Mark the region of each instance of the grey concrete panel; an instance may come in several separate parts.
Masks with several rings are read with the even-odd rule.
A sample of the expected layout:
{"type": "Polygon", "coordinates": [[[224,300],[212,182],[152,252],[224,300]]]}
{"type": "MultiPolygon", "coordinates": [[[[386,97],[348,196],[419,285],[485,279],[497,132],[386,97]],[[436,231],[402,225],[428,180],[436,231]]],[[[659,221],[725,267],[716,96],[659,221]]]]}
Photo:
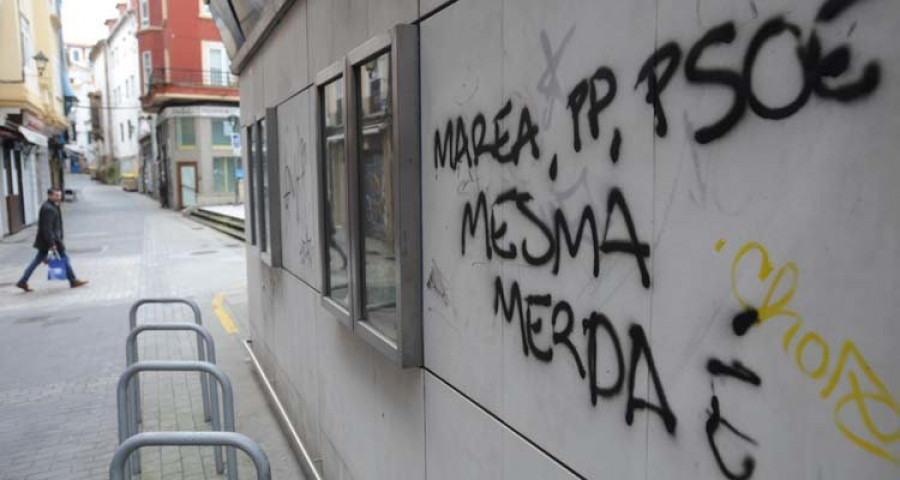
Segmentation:
{"type": "Polygon", "coordinates": [[[518,479],[522,478],[572,480],[578,477],[504,425],[430,373],[425,373],[426,420],[428,433],[426,440],[427,478],[431,480],[454,479],[518,479]]]}
{"type": "Polygon", "coordinates": [[[266,107],[273,107],[284,101],[290,96],[303,89],[309,84],[308,53],[306,20],[308,4],[304,1],[294,3],[282,18],[271,35],[256,55],[261,57],[266,70],[264,100],[266,107]]]}
{"type": "Polygon", "coordinates": [[[308,7],[308,22],[310,62],[310,73],[313,75],[338,60],[348,52],[366,41],[372,34],[368,29],[368,0],[309,0],[308,7]]]}
{"type": "Polygon", "coordinates": [[[370,36],[387,31],[395,25],[402,23],[411,23],[416,20],[418,13],[418,0],[368,0],[368,32],[370,32],[370,36]]]}
{"type": "MultiPolygon", "coordinates": [[[[479,178],[486,169],[499,175],[493,162],[482,164],[479,171],[463,172],[458,176],[439,175],[433,166],[435,130],[440,130],[442,136],[447,121],[472,110],[494,112],[502,106],[504,97],[502,63],[496,60],[502,57],[502,2],[497,0],[455,4],[420,25],[421,124],[422,168],[422,238],[423,280],[428,288],[423,292],[425,364],[491,409],[499,409],[501,404],[502,351],[495,346],[502,341],[503,325],[497,321],[484,321],[479,315],[460,310],[460,304],[490,305],[492,291],[479,279],[498,274],[501,269],[483,262],[471,265],[460,262],[460,247],[447,248],[446,241],[459,241],[460,207],[434,195],[434,188],[455,190],[457,198],[477,191],[482,183],[479,178]],[[459,25],[466,25],[468,34],[460,36],[459,25]]],[[[483,246],[473,241],[466,255],[481,254],[483,246]]]]}
{"type": "MultiPolygon", "coordinates": [[[[421,369],[399,369],[378,351],[348,330],[324,309],[319,307],[320,320],[317,325],[320,397],[319,404],[323,441],[331,442],[354,478],[422,479],[425,475],[424,438],[424,404],[421,369]]],[[[326,465],[326,473],[333,467],[326,465]]]]}
{"type": "Polygon", "coordinates": [[[281,194],[282,263],[285,269],[317,290],[321,290],[321,263],[319,259],[319,227],[317,219],[318,199],[317,181],[318,163],[315,158],[315,140],[310,129],[312,93],[308,89],[278,107],[279,149],[281,167],[279,171],[281,194]]]}

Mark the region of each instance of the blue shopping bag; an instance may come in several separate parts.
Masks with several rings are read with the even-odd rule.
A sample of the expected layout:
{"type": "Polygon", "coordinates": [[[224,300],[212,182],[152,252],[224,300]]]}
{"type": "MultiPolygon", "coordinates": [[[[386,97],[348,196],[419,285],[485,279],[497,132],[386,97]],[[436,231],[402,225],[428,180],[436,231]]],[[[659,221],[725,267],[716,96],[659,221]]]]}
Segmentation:
{"type": "Polygon", "coordinates": [[[66,261],[57,254],[52,254],[48,260],[48,280],[67,280],[66,270],[66,261]]]}

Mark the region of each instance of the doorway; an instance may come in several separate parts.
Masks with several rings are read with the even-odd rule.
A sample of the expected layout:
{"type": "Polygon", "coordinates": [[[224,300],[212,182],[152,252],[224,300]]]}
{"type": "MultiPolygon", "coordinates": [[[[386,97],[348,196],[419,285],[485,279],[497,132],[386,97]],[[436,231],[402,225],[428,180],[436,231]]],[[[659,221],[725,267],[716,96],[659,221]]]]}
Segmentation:
{"type": "Polygon", "coordinates": [[[178,201],[179,209],[181,209],[196,205],[197,201],[198,180],[197,175],[197,162],[179,162],[177,170],[178,190],[178,201]]]}
{"type": "Polygon", "coordinates": [[[22,163],[21,152],[10,148],[5,148],[3,158],[3,182],[6,194],[6,199],[8,231],[11,234],[19,231],[25,226],[23,194],[22,163]]]}

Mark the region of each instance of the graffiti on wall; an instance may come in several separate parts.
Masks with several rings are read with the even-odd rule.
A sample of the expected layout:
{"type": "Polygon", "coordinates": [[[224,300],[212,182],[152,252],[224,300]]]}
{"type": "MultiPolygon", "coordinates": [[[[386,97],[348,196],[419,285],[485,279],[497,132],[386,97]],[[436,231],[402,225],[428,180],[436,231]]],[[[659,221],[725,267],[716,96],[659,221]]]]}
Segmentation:
{"type": "Polygon", "coordinates": [[[893,463],[900,464],[900,455],[892,450],[900,440],[900,406],[855,343],[845,339],[834,361],[831,356],[832,346],[817,331],[810,329],[804,330],[804,318],[790,306],[799,284],[799,271],[795,262],[788,262],[779,267],[771,261],[768,250],[758,242],[750,242],[741,247],[735,255],[731,269],[731,284],[734,297],[743,310],[731,320],[735,335],[743,336],[752,328],[764,325],[770,321],[787,322],[781,345],[784,352],[790,356],[793,349],[793,361],[798,371],[810,379],[824,383],[819,395],[822,400],[833,401],[833,417],[836,428],[851,442],[868,452],[893,463]],[[738,279],[742,277],[741,272],[753,274],[743,276],[756,278],[767,287],[765,296],[760,299],[750,298],[741,288],[738,279]],[[888,421],[879,425],[873,412],[877,406],[894,419],[894,424],[891,428],[888,421]],[[834,400],[839,384],[846,393],[834,400]],[[847,421],[853,417],[857,421],[847,421]]]}
{"type": "MultiPolygon", "coordinates": [[[[634,78],[632,91],[643,94],[654,115],[653,134],[666,139],[670,128],[666,108],[667,89],[675,75],[683,75],[688,88],[724,88],[731,91],[730,103],[718,119],[702,121],[690,139],[700,145],[710,144],[737,130],[747,114],[774,121],[788,118],[803,109],[813,98],[845,105],[873,95],[881,85],[882,71],[878,61],[857,53],[847,41],[831,46],[819,36],[818,27],[843,17],[859,0],[826,0],[809,27],[805,29],[778,14],[762,21],[753,31],[743,53],[741,70],[712,64],[710,51],[729,48],[738,36],[736,22],[726,22],[706,30],[690,45],[664,41],[630,77],[603,64],[565,90],[556,73],[575,26],[565,34],[557,49],[543,30],[540,39],[547,68],[536,86],[549,105],[536,117],[527,103],[509,98],[494,112],[477,111],[450,118],[432,134],[435,175],[443,171],[478,170],[480,162],[493,162],[511,170],[545,161],[549,183],[556,182],[567,156],[577,156],[589,142],[603,142],[607,168],[617,169],[625,157],[627,140],[615,121],[604,114],[622,93],[621,78],[634,78]],[[753,77],[762,51],[781,36],[793,39],[795,58],[803,79],[792,100],[780,106],[767,103],[754,88],[753,77]],[[549,152],[542,146],[542,136],[557,101],[563,104],[568,114],[568,152],[549,152]],[[863,64],[857,73],[850,66],[863,64]]],[[[493,195],[486,187],[465,193],[459,208],[459,247],[462,257],[545,269],[555,276],[565,275],[565,259],[582,260],[598,282],[609,257],[623,257],[636,272],[634,288],[650,292],[654,282],[648,264],[652,254],[651,243],[638,232],[635,214],[629,206],[629,193],[622,184],[609,187],[604,205],[585,204],[575,211],[541,203],[529,189],[514,184],[493,195]]],[[[622,332],[603,311],[576,312],[569,300],[540,289],[528,291],[520,279],[493,277],[492,314],[517,327],[523,356],[544,363],[566,361],[584,382],[591,405],[622,395],[626,398],[623,419],[631,427],[638,412],[654,416],[671,436],[676,436],[679,415],[666,399],[666,379],[660,376],[646,332],[639,322],[631,320],[622,332]],[[636,388],[636,373],[642,364],[648,373],[650,393],[644,399],[636,388]],[[612,350],[601,355],[600,345],[609,345],[612,350]],[[601,357],[614,359],[610,365],[601,364],[601,357]],[[609,372],[601,382],[599,371],[609,372]]],[[[750,242],[736,254],[731,273],[735,299],[742,310],[728,321],[738,339],[774,318],[792,321],[782,340],[785,353],[793,348],[797,369],[810,379],[823,381],[822,400],[832,400],[840,385],[848,391],[834,402],[835,427],[851,442],[877,457],[900,463],[889,447],[900,439],[900,431],[887,431],[873,419],[869,406],[875,402],[900,419],[900,408],[853,342],[846,340],[832,363],[829,344],[812,329],[801,334],[802,318],[788,307],[797,282],[797,268],[790,262],[776,271],[764,247],[750,242]],[[749,267],[749,253],[761,254],[758,277],[773,284],[763,301],[745,298],[735,282],[740,270],[749,267]],[[772,299],[781,282],[791,282],[787,293],[772,299]],[[848,424],[845,418],[854,406],[859,422],[848,424]],[[819,352],[818,361],[810,363],[807,352],[819,352]]],[[[738,462],[724,458],[719,447],[722,435],[734,435],[751,451],[758,441],[728,414],[715,389],[719,379],[729,378],[755,390],[764,382],[754,368],[737,358],[709,358],[704,365],[712,390],[706,413],[705,431],[711,456],[722,474],[729,479],[751,479],[756,465],[750,452],[738,462]]],[[[723,239],[715,248],[720,253],[725,244],[723,239]]]]}

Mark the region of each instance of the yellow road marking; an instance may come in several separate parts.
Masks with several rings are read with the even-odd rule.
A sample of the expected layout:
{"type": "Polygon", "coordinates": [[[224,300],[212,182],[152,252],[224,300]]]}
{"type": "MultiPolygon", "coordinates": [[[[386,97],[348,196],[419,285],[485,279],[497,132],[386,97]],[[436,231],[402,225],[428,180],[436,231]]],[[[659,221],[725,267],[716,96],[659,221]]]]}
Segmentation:
{"type": "Polygon", "coordinates": [[[224,299],[224,293],[219,293],[213,298],[212,304],[215,314],[223,328],[229,335],[238,332],[238,330],[232,318],[223,305],[224,299]]]}

